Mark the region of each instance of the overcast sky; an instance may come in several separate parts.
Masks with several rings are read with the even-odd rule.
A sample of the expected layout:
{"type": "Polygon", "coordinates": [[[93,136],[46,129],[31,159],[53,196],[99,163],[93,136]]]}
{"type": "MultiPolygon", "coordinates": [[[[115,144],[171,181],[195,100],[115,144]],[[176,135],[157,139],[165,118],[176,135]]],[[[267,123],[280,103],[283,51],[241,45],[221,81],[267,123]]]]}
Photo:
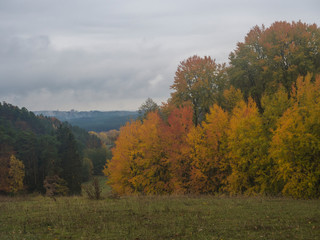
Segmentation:
{"type": "Polygon", "coordinates": [[[263,24],[267,27],[274,22],[281,20],[320,24],[320,0],[218,0],[55,0],[0,0],[0,100],[32,110],[136,110],[149,96],[159,104],[170,96],[170,86],[173,82],[175,72],[180,62],[193,55],[210,56],[219,63],[228,62],[228,54],[235,49],[237,42],[243,41],[245,36],[253,26],[263,24]]]}

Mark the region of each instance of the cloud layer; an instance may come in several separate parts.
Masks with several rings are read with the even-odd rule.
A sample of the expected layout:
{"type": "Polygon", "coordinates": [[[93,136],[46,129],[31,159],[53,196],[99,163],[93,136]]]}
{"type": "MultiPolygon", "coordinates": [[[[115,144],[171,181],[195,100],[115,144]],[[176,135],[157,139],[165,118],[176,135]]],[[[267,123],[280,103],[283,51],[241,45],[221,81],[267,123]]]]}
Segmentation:
{"type": "Polygon", "coordinates": [[[149,96],[159,103],[170,97],[170,86],[173,82],[174,74],[179,62],[195,54],[202,56],[208,55],[220,62],[227,62],[229,53],[235,48],[238,41],[242,41],[252,26],[264,24],[268,26],[276,20],[299,21],[319,24],[320,20],[318,12],[320,5],[317,0],[295,1],[240,1],[170,0],[155,1],[143,0],[89,0],[12,0],[0,2],[0,101],[5,101],[21,107],[25,106],[30,110],[136,110],[149,96]]]}

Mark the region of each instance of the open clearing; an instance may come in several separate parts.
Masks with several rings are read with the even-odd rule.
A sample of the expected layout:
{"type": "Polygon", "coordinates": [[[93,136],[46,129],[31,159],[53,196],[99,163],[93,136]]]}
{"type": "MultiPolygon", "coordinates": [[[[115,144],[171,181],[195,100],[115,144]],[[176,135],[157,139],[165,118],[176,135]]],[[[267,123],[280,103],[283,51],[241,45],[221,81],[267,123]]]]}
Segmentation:
{"type": "Polygon", "coordinates": [[[40,196],[14,197],[0,197],[0,239],[93,239],[213,239],[320,239],[320,200],[298,200],[278,198],[262,198],[195,196],[180,196],[124,197],[117,199],[106,198],[98,201],[90,200],[85,197],[60,197],[55,201],[51,198],[40,196]]]}

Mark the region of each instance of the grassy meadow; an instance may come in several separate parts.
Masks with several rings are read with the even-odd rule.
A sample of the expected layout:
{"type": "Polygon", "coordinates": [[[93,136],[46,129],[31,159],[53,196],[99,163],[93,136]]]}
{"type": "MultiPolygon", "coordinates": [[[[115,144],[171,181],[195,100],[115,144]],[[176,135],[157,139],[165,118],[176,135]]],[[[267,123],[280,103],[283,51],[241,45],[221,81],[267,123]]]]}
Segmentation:
{"type": "Polygon", "coordinates": [[[84,239],[131,239],[136,240],[149,239],[186,239],[320,239],[320,200],[298,200],[279,198],[247,197],[182,196],[145,196],[112,198],[107,187],[103,191],[104,200],[90,200],[84,195],[80,197],[60,197],[55,200],[43,196],[9,197],[0,196],[0,239],[84,239]]]}

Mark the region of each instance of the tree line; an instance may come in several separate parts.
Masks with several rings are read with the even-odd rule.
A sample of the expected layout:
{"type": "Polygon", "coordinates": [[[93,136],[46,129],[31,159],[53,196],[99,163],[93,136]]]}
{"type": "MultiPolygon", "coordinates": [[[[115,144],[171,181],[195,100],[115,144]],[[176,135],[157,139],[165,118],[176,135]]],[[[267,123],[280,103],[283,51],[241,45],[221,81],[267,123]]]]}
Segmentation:
{"type": "Polygon", "coordinates": [[[80,194],[81,190],[81,183],[88,180],[92,174],[102,174],[102,170],[105,164],[108,150],[97,137],[78,127],[72,126],[66,122],[64,124],[55,118],[41,116],[37,116],[25,108],[22,109],[4,102],[0,104],[0,192],[5,193],[14,193],[20,190],[28,192],[37,192],[44,193],[50,189],[55,189],[54,194],[66,195],[67,194],[80,194]]]}
{"type": "Polygon", "coordinates": [[[104,172],[109,178],[108,182],[118,194],[213,194],[217,193],[234,194],[250,194],[282,195],[298,198],[318,198],[320,194],[320,79],[320,30],[316,24],[307,24],[300,22],[284,22],[274,22],[269,28],[254,26],[246,36],[244,42],[239,42],[236,48],[229,56],[229,64],[218,64],[210,57],[193,56],[181,62],[177,69],[172,86],[171,98],[160,106],[155,106],[150,99],[142,106],[143,112],[141,119],[129,122],[121,129],[113,151],[113,158],[107,162],[104,172]]]}

